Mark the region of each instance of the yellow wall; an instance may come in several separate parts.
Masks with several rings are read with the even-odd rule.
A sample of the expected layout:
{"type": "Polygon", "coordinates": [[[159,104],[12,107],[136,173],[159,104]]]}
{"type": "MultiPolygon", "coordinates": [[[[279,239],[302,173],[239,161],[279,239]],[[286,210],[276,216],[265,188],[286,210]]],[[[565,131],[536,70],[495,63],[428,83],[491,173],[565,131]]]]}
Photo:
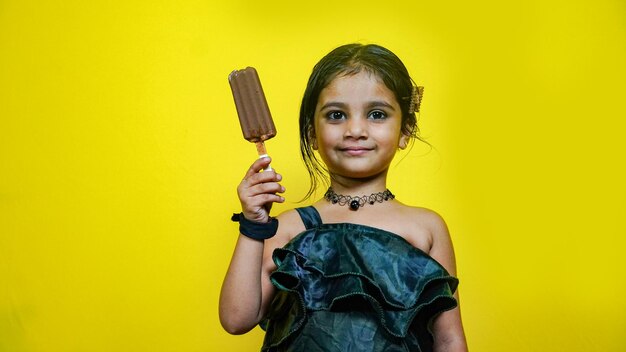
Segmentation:
{"type": "Polygon", "coordinates": [[[260,329],[241,337],[223,333],[217,318],[217,295],[237,235],[229,216],[239,208],[235,188],[255,154],[254,146],[242,140],[227,80],[229,71],[251,65],[258,68],[280,134],[267,144],[275,166],[284,176],[289,204],[274,207],[276,212],[295,205],[307,190],[306,174],[296,152],[298,104],[313,63],[335,46],[354,41],[381,43],[397,53],[426,90],[421,119],[423,133],[436,148],[432,151],[419,144],[391,171],[390,187],[404,202],[434,208],[447,219],[457,250],[464,322],[472,351],[626,351],[625,256],[626,175],[624,169],[626,6],[619,0],[576,1],[536,0],[515,3],[491,0],[465,1],[324,1],[300,5],[292,1],[225,1],[217,6],[209,1],[28,1],[0,0],[0,351],[256,351],[263,336],[260,329]]]}

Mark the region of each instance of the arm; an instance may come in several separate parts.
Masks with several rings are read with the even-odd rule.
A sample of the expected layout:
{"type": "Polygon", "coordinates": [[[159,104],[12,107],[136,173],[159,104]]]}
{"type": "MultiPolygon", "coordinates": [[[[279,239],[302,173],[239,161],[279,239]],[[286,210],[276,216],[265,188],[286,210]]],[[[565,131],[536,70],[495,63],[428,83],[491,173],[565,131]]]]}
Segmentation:
{"type": "MultiPolygon", "coordinates": [[[[453,309],[442,313],[435,318],[433,326],[434,340],[434,350],[438,352],[466,352],[468,349],[461,320],[459,295],[458,290],[453,294],[459,304],[453,309]]],[[[432,257],[445,267],[451,275],[456,276],[456,265],[454,252],[452,242],[446,225],[442,218],[434,212],[429,222],[433,241],[431,249],[429,253],[432,257]]]]}
{"type": "MultiPolygon", "coordinates": [[[[269,274],[273,269],[273,263],[271,259],[271,251],[278,246],[284,236],[280,234],[281,230],[280,226],[276,236],[265,241],[255,240],[239,234],[232,259],[224,280],[220,294],[219,309],[220,321],[225,330],[232,334],[243,334],[252,329],[263,317],[274,291],[269,279],[269,274]]],[[[237,189],[242,208],[243,214],[248,220],[259,222],[268,222],[271,205],[275,202],[282,203],[284,199],[275,193],[284,192],[284,188],[278,183],[282,177],[273,171],[258,172],[270,164],[269,158],[263,158],[254,162],[237,189]]]]}

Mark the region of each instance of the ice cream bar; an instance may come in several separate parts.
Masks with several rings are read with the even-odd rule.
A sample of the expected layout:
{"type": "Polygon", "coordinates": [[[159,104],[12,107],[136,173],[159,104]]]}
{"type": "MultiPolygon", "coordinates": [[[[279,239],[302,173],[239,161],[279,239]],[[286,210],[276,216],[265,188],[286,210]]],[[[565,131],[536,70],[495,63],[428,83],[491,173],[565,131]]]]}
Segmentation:
{"type": "Polygon", "coordinates": [[[256,144],[259,155],[263,156],[267,155],[263,141],[275,137],[276,131],[262,87],[256,70],[252,67],[248,67],[242,70],[235,70],[228,76],[235,103],[242,131],[245,139],[256,144]]]}

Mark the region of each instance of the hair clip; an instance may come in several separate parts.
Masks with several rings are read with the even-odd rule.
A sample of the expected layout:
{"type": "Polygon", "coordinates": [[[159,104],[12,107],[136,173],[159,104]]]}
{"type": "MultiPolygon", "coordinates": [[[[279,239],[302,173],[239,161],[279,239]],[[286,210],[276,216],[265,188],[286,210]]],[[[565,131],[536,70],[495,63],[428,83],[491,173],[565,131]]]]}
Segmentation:
{"type": "Polygon", "coordinates": [[[409,114],[416,113],[414,112],[419,112],[420,108],[421,101],[423,96],[424,87],[422,86],[412,86],[411,101],[410,99],[409,110],[409,114]]]}

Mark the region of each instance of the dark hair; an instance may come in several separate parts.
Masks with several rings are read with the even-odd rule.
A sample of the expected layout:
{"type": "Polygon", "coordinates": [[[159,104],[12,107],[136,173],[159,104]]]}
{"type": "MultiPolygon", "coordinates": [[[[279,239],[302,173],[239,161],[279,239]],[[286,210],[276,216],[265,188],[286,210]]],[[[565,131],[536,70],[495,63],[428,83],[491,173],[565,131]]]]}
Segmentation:
{"type": "Polygon", "coordinates": [[[319,185],[318,177],[327,183],[326,168],[315,156],[311,142],[315,135],[314,116],[320,93],[327,86],[339,75],[354,75],[364,70],[379,77],[389,90],[393,92],[402,112],[402,133],[422,141],[420,136],[415,113],[410,110],[411,96],[415,85],[402,61],[391,51],[381,46],[373,44],[347,44],[334,49],[320,60],[314,67],[308,82],[302,101],[299,120],[300,146],[301,156],[307,168],[311,182],[309,190],[304,199],[309,198],[319,185]]]}

